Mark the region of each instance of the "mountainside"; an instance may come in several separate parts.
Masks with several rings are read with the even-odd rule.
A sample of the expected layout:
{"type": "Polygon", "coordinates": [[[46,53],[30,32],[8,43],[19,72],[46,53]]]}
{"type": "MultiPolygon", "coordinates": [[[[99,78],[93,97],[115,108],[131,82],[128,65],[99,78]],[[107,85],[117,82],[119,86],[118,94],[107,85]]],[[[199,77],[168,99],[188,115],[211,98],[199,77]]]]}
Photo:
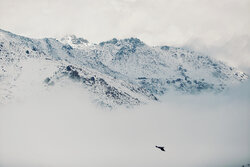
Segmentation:
{"type": "Polygon", "coordinates": [[[246,74],[219,61],[188,49],[165,46],[150,47],[135,37],[121,40],[115,39],[97,44],[91,44],[86,40],[73,35],[64,37],[58,40],[53,38],[35,39],[28,38],[16,35],[0,29],[0,103],[4,103],[16,98],[20,99],[29,94],[35,93],[44,90],[52,89],[54,85],[64,85],[72,82],[80,85],[81,89],[87,89],[93,96],[93,100],[99,104],[105,106],[112,107],[116,105],[123,105],[128,106],[142,104],[151,101],[158,101],[161,95],[165,94],[171,89],[185,93],[192,93],[192,94],[209,91],[217,93],[235,84],[242,82],[248,78],[246,74]]]}

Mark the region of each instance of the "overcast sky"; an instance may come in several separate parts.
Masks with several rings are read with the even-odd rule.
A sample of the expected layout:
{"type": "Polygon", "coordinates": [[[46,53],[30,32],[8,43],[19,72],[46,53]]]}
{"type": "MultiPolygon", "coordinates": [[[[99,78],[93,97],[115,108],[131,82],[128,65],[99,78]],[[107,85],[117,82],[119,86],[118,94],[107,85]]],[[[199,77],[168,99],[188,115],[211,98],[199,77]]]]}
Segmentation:
{"type": "Polygon", "coordinates": [[[207,53],[234,66],[247,71],[250,69],[250,17],[250,0],[150,0],[53,0],[0,0],[0,28],[6,30],[22,35],[38,38],[47,37],[58,37],[67,34],[75,34],[83,37],[94,43],[114,38],[138,37],[146,43],[150,45],[157,45],[186,46],[191,47],[199,51],[207,53]]]}

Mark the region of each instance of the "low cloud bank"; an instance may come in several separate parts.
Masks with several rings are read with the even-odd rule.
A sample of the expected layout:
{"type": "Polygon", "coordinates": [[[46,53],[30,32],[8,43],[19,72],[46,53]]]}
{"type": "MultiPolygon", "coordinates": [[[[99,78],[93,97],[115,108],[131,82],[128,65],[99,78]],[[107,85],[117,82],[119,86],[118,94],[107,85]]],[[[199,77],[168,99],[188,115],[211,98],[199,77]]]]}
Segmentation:
{"type": "Polygon", "coordinates": [[[133,167],[144,166],[171,166],[175,167],[184,166],[192,167],[209,166],[218,167],[222,166],[235,167],[250,163],[250,134],[249,130],[250,124],[250,103],[250,85],[248,81],[239,87],[235,87],[229,91],[219,95],[207,94],[193,96],[170,93],[164,97],[161,103],[151,104],[130,109],[123,109],[105,110],[92,104],[87,92],[81,91],[76,87],[64,88],[57,88],[50,92],[30,98],[23,102],[0,106],[0,166],[9,167],[36,167],[49,166],[53,167],[82,166],[129,166],[133,167]],[[162,152],[155,148],[155,144],[165,146],[167,152],[162,152]]]}

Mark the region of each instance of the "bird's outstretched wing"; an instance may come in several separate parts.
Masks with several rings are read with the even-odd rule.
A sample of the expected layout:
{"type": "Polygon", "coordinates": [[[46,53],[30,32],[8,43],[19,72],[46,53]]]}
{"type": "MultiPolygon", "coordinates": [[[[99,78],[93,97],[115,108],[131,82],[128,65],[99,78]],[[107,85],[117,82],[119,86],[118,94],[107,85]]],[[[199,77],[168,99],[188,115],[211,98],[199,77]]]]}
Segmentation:
{"type": "Polygon", "coordinates": [[[164,147],[158,146],[154,146],[157,148],[161,150],[161,151],[165,151],[164,147]]]}

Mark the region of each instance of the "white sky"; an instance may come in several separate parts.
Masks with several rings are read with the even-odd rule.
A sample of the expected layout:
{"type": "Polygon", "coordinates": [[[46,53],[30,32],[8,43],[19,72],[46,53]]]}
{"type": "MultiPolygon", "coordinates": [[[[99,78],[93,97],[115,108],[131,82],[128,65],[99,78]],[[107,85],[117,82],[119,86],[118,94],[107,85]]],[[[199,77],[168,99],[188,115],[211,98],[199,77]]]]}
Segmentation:
{"type": "Polygon", "coordinates": [[[83,37],[94,43],[102,41],[108,40],[114,37],[118,38],[135,37],[139,38],[149,45],[159,45],[188,46],[209,54],[227,62],[231,65],[250,71],[250,58],[249,54],[250,42],[250,0],[152,0],[0,0],[0,28],[21,35],[38,38],[47,37],[55,37],[62,36],[66,34],[75,34],[83,37]]]}

